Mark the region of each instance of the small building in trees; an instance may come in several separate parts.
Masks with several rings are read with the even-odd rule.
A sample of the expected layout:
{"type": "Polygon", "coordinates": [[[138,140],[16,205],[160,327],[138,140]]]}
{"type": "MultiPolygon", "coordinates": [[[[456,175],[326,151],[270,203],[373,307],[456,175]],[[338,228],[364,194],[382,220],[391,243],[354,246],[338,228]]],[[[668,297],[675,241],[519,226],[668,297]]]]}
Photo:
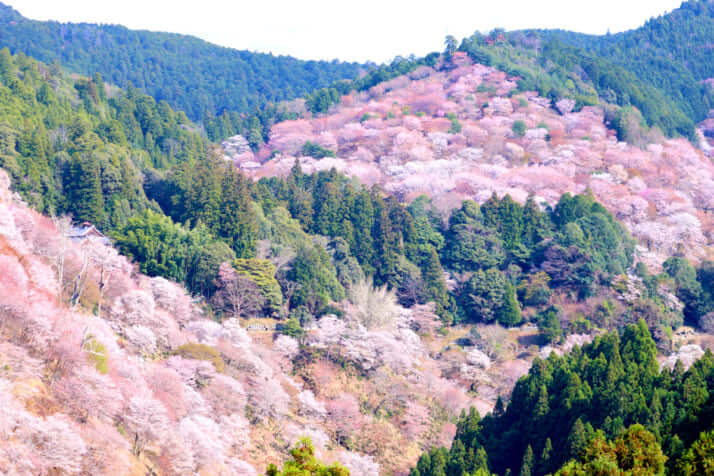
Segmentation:
{"type": "Polygon", "coordinates": [[[87,239],[94,239],[105,245],[111,245],[109,238],[103,234],[91,223],[86,221],[77,226],[74,226],[69,229],[68,236],[73,242],[81,242],[87,239]]]}

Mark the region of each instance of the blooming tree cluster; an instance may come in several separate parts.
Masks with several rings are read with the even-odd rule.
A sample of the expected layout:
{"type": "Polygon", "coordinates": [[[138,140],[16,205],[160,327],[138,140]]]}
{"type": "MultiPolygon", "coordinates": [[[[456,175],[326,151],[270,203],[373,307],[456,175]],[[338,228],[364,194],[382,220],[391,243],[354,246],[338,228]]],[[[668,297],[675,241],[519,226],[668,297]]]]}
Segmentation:
{"type": "Polygon", "coordinates": [[[555,202],[564,192],[579,193],[590,187],[598,200],[627,225],[649,250],[641,256],[652,266],[674,253],[685,253],[694,260],[704,258],[712,239],[714,166],[706,154],[714,154],[714,149],[705,142],[701,151],[684,139],[648,138],[657,140],[643,148],[618,142],[613,132],[607,129],[601,108],[585,107],[575,113],[572,100],[566,99],[554,104],[532,91],[512,95],[517,79],[493,68],[475,64],[441,72],[425,67],[412,74],[381,83],[366,92],[351,94],[325,116],[281,122],[273,127],[269,143],[263,147],[261,163],[246,162],[245,172],[256,177],[287,174],[305,142],[318,143],[338,153],[336,158],[301,157],[303,169],[308,172],[333,168],[408,199],[427,192],[436,202],[443,196],[484,201],[494,193],[524,201],[530,193],[540,201],[555,202]],[[525,129],[516,134],[513,125],[517,123],[525,129]],[[282,154],[270,156],[276,149],[282,154]]]}

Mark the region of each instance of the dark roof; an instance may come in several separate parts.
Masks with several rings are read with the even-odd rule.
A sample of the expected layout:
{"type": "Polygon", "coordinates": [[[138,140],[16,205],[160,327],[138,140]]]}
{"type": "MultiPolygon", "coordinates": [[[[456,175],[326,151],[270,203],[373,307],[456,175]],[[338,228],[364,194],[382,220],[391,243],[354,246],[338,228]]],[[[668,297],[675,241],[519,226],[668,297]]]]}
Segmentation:
{"type": "Polygon", "coordinates": [[[104,242],[108,245],[109,241],[108,238],[98,230],[95,226],[88,222],[84,222],[78,226],[71,227],[68,234],[68,237],[75,241],[83,240],[87,238],[97,238],[104,242]]]}

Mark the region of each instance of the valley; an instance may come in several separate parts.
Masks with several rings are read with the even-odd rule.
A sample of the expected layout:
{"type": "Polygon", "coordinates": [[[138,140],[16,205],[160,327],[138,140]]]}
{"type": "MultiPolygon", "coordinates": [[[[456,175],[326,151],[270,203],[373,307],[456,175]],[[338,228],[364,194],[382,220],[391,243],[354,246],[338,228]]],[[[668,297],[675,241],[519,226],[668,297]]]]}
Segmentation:
{"type": "Polygon", "coordinates": [[[380,65],[308,61],[218,47],[189,36],[130,30],[120,26],[35,21],[0,3],[0,369],[0,475],[443,476],[637,474],[708,475],[714,463],[714,154],[711,81],[706,47],[714,17],[712,2],[693,0],[633,31],[601,37],[547,30],[477,33],[459,42],[448,35],[442,51],[380,65]]]}

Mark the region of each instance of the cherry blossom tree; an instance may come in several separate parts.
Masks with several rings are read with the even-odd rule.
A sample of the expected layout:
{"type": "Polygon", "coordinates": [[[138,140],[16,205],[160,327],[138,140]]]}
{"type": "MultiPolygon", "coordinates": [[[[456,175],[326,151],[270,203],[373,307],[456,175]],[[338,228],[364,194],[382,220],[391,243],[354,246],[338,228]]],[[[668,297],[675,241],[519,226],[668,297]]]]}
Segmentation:
{"type": "Polygon", "coordinates": [[[233,378],[222,374],[218,374],[211,380],[210,384],[203,389],[202,394],[216,416],[225,416],[243,413],[247,402],[247,395],[241,383],[237,380],[233,378]]]}
{"type": "Polygon", "coordinates": [[[133,435],[133,450],[135,455],[139,455],[149,443],[154,443],[162,444],[166,440],[170,432],[170,425],[167,413],[165,407],[157,400],[147,395],[138,395],[131,398],[124,417],[127,426],[133,435]]]}
{"type": "Polygon", "coordinates": [[[67,413],[82,423],[86,423],[89,418],[99,418],[111,422],[117,417],[122,409],[123,404],[121,396],[113,382],[107,377],[98,373],[95,369],[83,366],[74,371],[71,375],[67,375],[52,383],[51,389],[58,401],[62,403],[67,413]]]}
{"type": "Polygon", "coordinates": [[[187,411],[186,404],[184,400],[184,386],[180,376],[176,371],[171,368],[157,365],[153,367],[147,376],[146,381],[154,397],[163,404],[167,411],[167,415],[172,421],[179,420],[185,416],[187,411]]]}
{"type": "Polygon", "coordinates": [[[167,439],[162,448],[162,452],[158,462],[167,474],[194,474],[197,464],[194,458],[193,450],[189,444],[185,442],[179,434],[172,433],[167,439]]]}
{"type": "Polygon", "coordinates": [[[212,363],[203,360],[189,359],[178,356],[172,356],[167,359],[166,364],[177,373],[185,384],[192,388],[197,389],[204,387],[209,384],[212,379],[216,376],[216,369],[212,363]]]}
{"type": "Polygon", "coordinates": [[[277,379],[257,377],[251,379],[251,385],[249,393],[249,404],[253,411],[254,418],[258,421],[263,421],[270,418],[276,419],[288,413],[288,407],[290,398],[277,379]]]}
{"type": "Polygon", "coordinates": [[[45,349],[47,361],[49,362],[50,376],[50,380],[55,380],[64,375],[68,375],[77,368],[84,364],[85,358],[83,351],[83,334],[77,323],[73,322],[70,316],[66,312],[62,319],[56,320],[53,327],[53,338],[49,344],[48,349],[45,349]]]}
{"type": "Polygon", "coordinates": [[[361,428],[364,423],[364,419],[360,411],[359,403],[353,395],[349,394],[343,394],[336,398],[325,403],[329,418],[327,424],[335,436],[336,440],[342,444],[361,428]]]}
{"type": "Polygon", "coordinates": [[[87,451],[85,443],[73,427],[66,417],[52,415],[44,419],[34,419],[30,425],[32,445],[38,451],[42,458],[43,464],[47,470],[53,469],[63,471],[70,474],[78,473],[81,468],[82,457],[87,451]]]}
{"type": "Polygon", "coordinates": [[[195,462],[199,467],[209,465],[213,463],[222,462],[225,458],[225,446],[220,428],[216,422],[206,416],[198,415],[191,415],[181,420],[179,427],[179,434],[188,447],[192,449],[195,462]]]}
{"type": "Polygon", "coordinates": [[[327,413],[324,402],[317,401],[312,391],[308,390],[298,393],[297,399],[300,404],[300,413],[304,415],[319,418],[324,418],[327,413]]]}
{"type": "Polygon", "coordinates": [[[292,360],[299,352],[299,344],[297,340],[289,336],[283,335],[279,335],[274,342],[274,347],[276,351],[289,360],[292,360]]]}
{"type": "Polygon", "coordinates": [[[221,437],[224,439],[227,450],[231,450],[235,453],[241,453],[251,444],[250,435],[250,423],[240,414],[234,413],[230,415],[223,415],[218,422],[220,427],[221,437]]]}
{"type": "Polygon", "coordinates": [[[228,311],[235,317],[243,317],[251,315],[255,313],[261,309],[264,301],[259,289],[253,281],[246,277],[240,276],[229,263],[224,263],[220,265],[218,278],[219,284],[217,291],[213,298],[215,305],[228,311]]]}
{"type": "Polygon", "coordinates": [[[340,452],[338,458],[341,464],[342,464],[348,468],[351,474],[363,476],[380,476],[380,465],[374,461],[373,457],[366,455],[361,455],[357,453],[346,451],[340,452]]]}

